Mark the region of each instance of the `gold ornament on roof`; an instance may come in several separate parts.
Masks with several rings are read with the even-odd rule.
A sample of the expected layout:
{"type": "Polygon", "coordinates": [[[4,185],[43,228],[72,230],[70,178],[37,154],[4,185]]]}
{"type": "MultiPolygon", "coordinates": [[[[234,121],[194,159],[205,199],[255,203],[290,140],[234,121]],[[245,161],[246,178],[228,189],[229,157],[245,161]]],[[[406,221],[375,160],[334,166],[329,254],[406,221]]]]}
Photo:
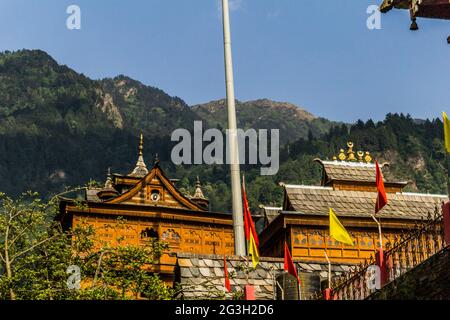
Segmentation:
{"type": "Polygon", "coordinates": [[[367,151],[365,152],[360,150],[356,152],[352,149],[354,149],[354,143],[350,141],[347,143],[348,149],[346,153],[344,149],[340,149],[338,156],[333,156],[332,160],[337,161],[337,160],[344,161],[350,161],[355,162],[357,161],[361,163],[371,163],[373,159],[369,152],[367,151]]]}
{"type": "Polygon", "coordinates": [[[346,156],[344,150],[345,149],[340,149],[340,152],[338,156],[339,160],[344,161],[346,160],[346,156]]]}
{"type": "Polygon", "coordinates": [[[354,161],[356,160],[354,151],[353,150],[353,146],[354,146],[353,142],[348,142],[347,145],[349,149],[348,148],[347,155],[347,160],[350,161],[354,161]]]}
{"type": "Polygon", "coordinates": [[[363,156],[364,156],[364,152],[363,151],[359,151],[357,152],[358,160],[359,162],[363,162],[364,161],[363,156]]]}
{"type": "Polygon", "coordinates": [[[364,159],[366,163],[371,163],[372,159],[372,158],[369,152],[367,151],[366,150],[364,159]]]}

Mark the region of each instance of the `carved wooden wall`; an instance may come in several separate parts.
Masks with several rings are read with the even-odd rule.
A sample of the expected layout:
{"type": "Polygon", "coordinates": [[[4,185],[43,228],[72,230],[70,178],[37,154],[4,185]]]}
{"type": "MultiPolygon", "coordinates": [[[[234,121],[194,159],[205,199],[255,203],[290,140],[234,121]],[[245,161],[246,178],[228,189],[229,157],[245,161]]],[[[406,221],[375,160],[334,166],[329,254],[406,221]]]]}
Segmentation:
{"type": "MultiPolygon", "coordinates": [[[[348,230],[353,239],[355,246],[346,245],[339,242],[330,237],[328,229],[317,229],[293,227],[291,230],[291,236],[292,254],[295,259],[300,259],[308,261],[326,261],[324,254],[325,249],[332,262],[347,263],[358,263],[371,256],[379,246],[379,241],[378,232],[360,231],[356,231],[348,230]]],[[[393,242],[396,233],[391,231],[387,231],[383,233],[383,243],[385,244],[389,241],[393,242]]]]}
{"type": "Polygon", "coordinates": [[[169,252],[182,252],[203,254],[234,255],[234,243],[233,230],[231,226],[217,226],[211,225],[207,226],[199,224],[183,222],[150,221],[142,219],[124,220],[119,223],[114,219],[110,219],[102,217],[95,217],[74,215],[73,220],[73,228],[80,224],[87,224],[92,226],[96,232],[96,246],[100,247],[107,244],[111,246],[124,245],[144,245],[149,238],[156,237],[160,240],[169,243],[169,248],[168,253],[162,257],[161,264],[175,264],[175,259],[169,256],[169,252]]]}

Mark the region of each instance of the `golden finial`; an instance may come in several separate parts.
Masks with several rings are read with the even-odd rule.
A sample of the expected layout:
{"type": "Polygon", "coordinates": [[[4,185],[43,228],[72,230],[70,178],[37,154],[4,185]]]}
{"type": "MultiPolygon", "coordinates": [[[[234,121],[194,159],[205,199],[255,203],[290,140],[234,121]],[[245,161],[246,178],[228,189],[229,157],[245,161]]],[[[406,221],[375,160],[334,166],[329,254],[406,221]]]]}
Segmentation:
{"type": "Polygon", "coordinates": [[[353,146],[354,146],[353,142],[348,142],[347,145],[349,149],[348,148],[347,155],[347,160],[350,161],[354,161],[356,160],[355,155],[353,150],[353,146]]]}
{"type": "Polygon", "coordinates": [[[367,152],[369,151],[365,152],[365,156],[364,159],[366,163],[371,163],[372,159],[372,158],[369,152],[367,152]]]}
{"type": "Polygon", "coordinates": [[[333,156],[332,159],[333,161],[337,161],[337,157],[335,156],[333,156]]]}
{"type": "Polygon", "coordinates": [[[363,151],[359,151],[357,152],[358,160],[359,162],[363,162],[364,161],[363,156],[364,156],[364,152],[363,151]]]}
{"type": "Polygon", "coordinates": [[[340,152],[338,156],[339,160],[344,161],[345,161],[346,157],[344,150],[345,149],[340,149],[340,152]]]}
{"type": "Polygon", "coordinates": [[[144,177],[148,172],[148,170],[144,161],[143,154],[143,144],[144,140],[143,135],[141,132],[140,139],[140,140],[138,148],[139,154],[138,153],[138,158],[135,169],[133,171],[130,175],[132,176],[139,177],[144,177]]]}
{"type": "Polygon", "coordinates": [[[107,179],[104,186],[106,188],[111,188],[113,184],[112,181],[111,169],[109,166],[107,174],[107,179]]]}
{"type": "Polygon", "coordinates": [[[139,156],[142,156],[143,154],[143,146],[144,140],[142,132],[140,135],[140,141],[138,149],[139,151],[139,156]]]}

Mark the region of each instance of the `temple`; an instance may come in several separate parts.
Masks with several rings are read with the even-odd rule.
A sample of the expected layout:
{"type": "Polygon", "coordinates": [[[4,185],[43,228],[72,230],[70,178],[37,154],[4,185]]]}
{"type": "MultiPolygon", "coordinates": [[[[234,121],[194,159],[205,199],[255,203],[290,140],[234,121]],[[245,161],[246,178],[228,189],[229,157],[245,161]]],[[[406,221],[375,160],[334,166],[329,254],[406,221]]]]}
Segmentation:
{"type": "MultiPolygon", "coordinates": [[[[347,151],[342,150],[330,161],[314,159],[322,169],[322,177],[320,186],[295,185],[279,183],[284,190],[283,207],[275,215],[273,208],[269,208],[268,213],[264,215],[269,222],[260,234],[261,252],[263,256],[274,257],[283,257],[283,243],[287,241],[294,259],[300,261],[312,261],[325,262],[325,250],[333,263],[357,264],[372,256],[379,245],[378,226],[372,218],[377,196],[375,165],[369,152],[354,151],[353,143],[349,142],[347,151]],[[329,208],[333,209],[354,240],[355,246],[344,245],[329,237],[329,208]]],[[[448,196],[410,193],[403,191],[408,183],[387,178],[388,163],[382,163],[382,170],[389,204],[377,214],[383,229],[383,244],[392,243],[403,233],[415,228],[416,224],[440,211],[442,203],[447,200],[448,196]]]]}
{"type": "Polygon", "coordinates": [[[154,268],[167,281],[172,281],[176,259],[172,253],[177,252],[228,255],[234,254],[234,244],[231,214],[219,213],[209,211],[209,202],[203,194],[198,176],[194,196],[185,195],[178,190],[173,181],[168,178],[159,165],[159,160],[156,158],[151,169],[148,169],[143,157],[143,138],[141,134],[138,152],[138,159],[135,167],[129,174],[123,175],[109,173],[103,188],[89,187],[83,190],[82,194],[75,197],[64,196],[60,198],[60,214],[57,218],[61,221],[64,229],[74,228],[78,224],[87,224],[93,226],[96,232],[96,240],[99,245],[118,245],[119,239],[121,245],[136,245],[145,244],[147,240],[153,238],[164,241],[169,243],[169,251],[164,254],[159,265],[154,268]],[[120,217],[125,222],[119,227],[114,227],[116,220],[120,217]]]}
{"type": "MultiPolygon", "coordinates": [[[[168,284],[179,283],[181,289],[180,294],[183,299],[211,298],[215,292],[219,298],[223,291],[223,254],[230,262],[230,270],[235,278],[231,280],[231,285],[239,291],[242,284],[254,285],[256,299],[280,299],[279,283],[291,283],[283,268],[283,245],[287,243],[297,267],[302,282],[301,293],[306,299],[322,289],[327,280],[328,268],[325,251],[331,261],[331,271],[333,278],[345,274],[350,268],[370,259],[379,247],[378,225],[372,218],[377,195],[375,167],[370,152],[354,151],[354,143],[348,142],[346,152],[343,148],[330,160],[314,159],[322,171],[321,185],[311,186],[279,183],[285,192],[281,207],[260,206],[260,214],[254,216],[259,233],[261,262],[256,270],[244,274],[241,267],[249,264],[248,258],[234,256],[234,242],[232,218],[230,214],[209,211],[209,202],[203,192],[199,178],[197,176],[193,195],[185,194],[176,187],[175,180],[169,179],[160,167],[158,157],[154,160],[151,168],[147,167],[143,155],[143,138],[141,134],[136,165],[129,174],[112,174],[109,170],[104,185],[100,187],[87,187],[75,195],[66,194],[60,198],[60,213],[57,218],[66,231],[79,225],[91,225],[96,231],[96,246],[145,245],[152,239],[168,242],[169,248],[156,265],[151,266],[150,271],[158,273],[168,284]],[[332,208],[353,239],[355,246],[344,245],[329,237],[329,208],[332,208]]],[[[404,191],[409,182],[398,181],[389,174],[389,163],[381,163],[389,203],[376,215],[382,226],[384,247],[389,250],[388,243],[397,243],[400,236],[416,229],[421,222],[439,214],[443,202],[447,200],[448,196],[411,193],[404,191]]],[[[436,236],[426,237],[421,248],[439,248],[436,236]]],[[[296,284],[289,289],[283,284],[286,296],[295,299],[300,295],[296,284]]]]}

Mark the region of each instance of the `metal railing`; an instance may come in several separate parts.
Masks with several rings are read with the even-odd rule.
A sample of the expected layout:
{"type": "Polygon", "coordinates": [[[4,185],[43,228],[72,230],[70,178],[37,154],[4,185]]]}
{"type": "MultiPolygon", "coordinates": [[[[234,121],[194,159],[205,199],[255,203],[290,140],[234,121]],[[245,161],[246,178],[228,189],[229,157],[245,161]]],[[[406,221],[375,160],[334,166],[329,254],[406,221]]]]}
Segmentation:
{"type": "MultiPolygon", "coordinates": [[[[385,248],[384,259],[385,266],[383,271],[385,275],[384,285],[394,280],[440,251],[445,247],[443,217],[437,208],[434,215],[429,215],[427,219],[419,222],[409,231],[396,237],[393,244],[387,243],[385,248]]],[[[369,259],[355,266],[348,272],[338,277],[333,278],[331,283],[333,300],[361,300],[368,297],[378,289],[368,286],[368,282],[370,275],[370,266],[375,265],[375,260],[372,255],[369,259]]],[[[315,298],[321,299],[322,293],[316,293],[315,298]]]]}

